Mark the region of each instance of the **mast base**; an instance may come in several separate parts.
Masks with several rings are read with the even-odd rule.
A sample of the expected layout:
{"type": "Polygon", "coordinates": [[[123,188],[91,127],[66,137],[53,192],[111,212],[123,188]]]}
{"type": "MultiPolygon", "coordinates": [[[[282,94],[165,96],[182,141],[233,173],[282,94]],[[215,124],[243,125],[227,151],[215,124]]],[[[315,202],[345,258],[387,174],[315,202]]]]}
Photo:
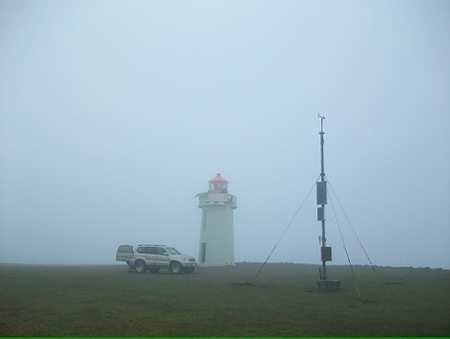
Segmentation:
{"type": "Polygon", "coordinates": [[[341,282],[337,280],[331,280],[321,279],[317,281],[317,284],[319,291],[336,291],[340,289],[341,282]]]}

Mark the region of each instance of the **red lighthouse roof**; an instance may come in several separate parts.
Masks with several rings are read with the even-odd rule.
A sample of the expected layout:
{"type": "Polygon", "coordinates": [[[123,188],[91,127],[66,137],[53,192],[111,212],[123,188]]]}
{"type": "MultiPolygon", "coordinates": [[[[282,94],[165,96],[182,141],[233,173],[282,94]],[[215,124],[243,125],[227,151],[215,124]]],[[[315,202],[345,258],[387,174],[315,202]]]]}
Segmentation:
{"type": "Polygon", "coordinates": [[[224,178],[222,177],[220,173],[217,173],[215,177],[209,180],[209,183],[227,183],[228,181],[224,178]]]}

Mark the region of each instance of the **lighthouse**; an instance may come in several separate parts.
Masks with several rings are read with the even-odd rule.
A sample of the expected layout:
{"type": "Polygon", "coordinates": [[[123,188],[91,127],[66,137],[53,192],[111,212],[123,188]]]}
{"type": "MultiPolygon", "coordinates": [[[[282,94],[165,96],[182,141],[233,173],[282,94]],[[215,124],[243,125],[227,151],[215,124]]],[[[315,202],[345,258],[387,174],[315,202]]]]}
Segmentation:
{"type": "Polygon", "coordinates": [[[215,177],[209,180],[209,191],[197,194],[199,201],[199,207],[202,211],[200,232],[199,255],[198,262],[204,266],[217,266],[234,265],[234,236],[233,211],[236,207],[236,197],[228,192],[228,181],[219,174],[218,172],[215,177]]]}

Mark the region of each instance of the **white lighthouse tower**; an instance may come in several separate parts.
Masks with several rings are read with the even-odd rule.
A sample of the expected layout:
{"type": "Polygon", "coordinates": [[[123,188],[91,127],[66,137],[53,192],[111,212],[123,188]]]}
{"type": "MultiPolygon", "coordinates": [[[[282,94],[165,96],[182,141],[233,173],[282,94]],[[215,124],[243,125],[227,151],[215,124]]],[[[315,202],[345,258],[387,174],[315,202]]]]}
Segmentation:
{"type": "Polygon", "coordinates": [[[219,172],[215,177],[209,180],[209,191],[197,194],[199,201],[199,206],[202,210],[202,216],[200,233],[199,256],[199,264],[206,266],[215,266],[234,265],[234,236],[233,211],[236,207],[236,197],[228,193],[228,181],[223,178],[219,172]]]}

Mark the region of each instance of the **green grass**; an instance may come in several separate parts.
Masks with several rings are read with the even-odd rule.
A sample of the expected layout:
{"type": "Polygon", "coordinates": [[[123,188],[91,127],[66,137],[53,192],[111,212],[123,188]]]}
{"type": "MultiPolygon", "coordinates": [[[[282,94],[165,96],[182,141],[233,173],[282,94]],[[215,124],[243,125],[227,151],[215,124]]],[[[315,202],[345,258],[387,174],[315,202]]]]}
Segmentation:
{"type": "Polygon", "coordinates": [[[127,273],[126,266],[50,266],[0,265],[0,335],[264,335],[381,335],[450,336],[450,273],[447,269],[379,268],[376,274],[367,267],[356,267],[362,300],[356,297],[348,267],[330,267],[330,277],[342,280],[343,290],[331,293],[319,293],[315,288],[318,266],[291,264],[268,264],[254,285],[237,284],[253,277],[258,264],[239,264],[233,268],[202,269],[192,275],[150,274],[127,273]]]}

